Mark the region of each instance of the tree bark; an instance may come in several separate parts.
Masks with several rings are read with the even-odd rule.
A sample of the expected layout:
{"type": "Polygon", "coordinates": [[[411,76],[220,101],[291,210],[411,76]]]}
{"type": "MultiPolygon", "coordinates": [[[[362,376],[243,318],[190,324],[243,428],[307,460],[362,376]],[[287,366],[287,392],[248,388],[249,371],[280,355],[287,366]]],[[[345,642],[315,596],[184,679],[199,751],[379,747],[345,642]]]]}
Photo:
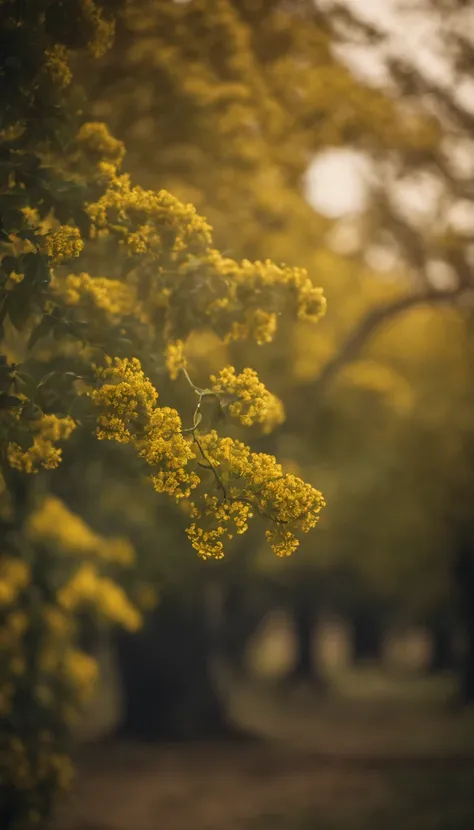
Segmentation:
{"type": "Polygon", "coordinates": [[[132,635],[123,632],[117,633],[116,644],[124,705],[123,718],[119,733],[144,741],[209,739],[238,736],[239,730],[232,726],[227,711],[226,703],[217,688],[211,669],[211,647],[206,617],[201,602],[185,605],[170,599],[163,599],[143,631],[132,635]]]}

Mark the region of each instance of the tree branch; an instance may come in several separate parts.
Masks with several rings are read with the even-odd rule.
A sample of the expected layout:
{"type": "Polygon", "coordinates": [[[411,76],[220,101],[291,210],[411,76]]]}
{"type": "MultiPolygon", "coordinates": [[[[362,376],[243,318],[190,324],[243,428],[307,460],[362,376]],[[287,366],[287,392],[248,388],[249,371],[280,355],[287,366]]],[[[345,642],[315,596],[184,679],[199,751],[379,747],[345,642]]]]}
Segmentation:
{"type": "Polygon", "coordinates": [[[380,328],[387,322],[405,311],[419,306],[448,304],[472,292],[473,288],[468,288],[464,285],[459,285],[451,289],[439,290],[430,289],[423,292],[405,295],[390,302],[375,307],[367,313],[355,327],[341,346],[333,358],[329,359],[322,369],[316,381],[319,394],[346,364],[356,360],[361,351],[380,328]]]}

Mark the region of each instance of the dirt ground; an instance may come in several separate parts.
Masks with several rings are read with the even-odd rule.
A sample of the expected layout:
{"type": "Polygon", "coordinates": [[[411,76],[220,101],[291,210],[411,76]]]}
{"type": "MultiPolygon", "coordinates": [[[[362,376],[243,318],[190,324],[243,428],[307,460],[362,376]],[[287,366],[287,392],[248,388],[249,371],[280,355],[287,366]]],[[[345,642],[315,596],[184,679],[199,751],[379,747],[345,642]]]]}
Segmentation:
{"type": "MultiPolygon", "coordinates": [[[[254,660],[254,681],[231,686],[231,711],[235,721],[261,737],[258,742],[205,745],[142,746],[101,740],[83,746],[78,759],[78,776],[73,794],[59,809],[55,830],[474,830],[474,714],[456,711],[446,703],[453,689],[452,678],[428,678],[422,673],[367,666],[356,671],[330,667],[332,694],[322,698],[309,688],[288,692],[274,680],[285,661],[281,638],[276,649],[274,637],[254,660]]],[[[110,722],[111,697],[105,694],[102,701],[102,723],[110,722]]]]}
{"type": "Polygon", "coordinates": [[[384,791],[383,776],[375,770],[360,770],[352,765],[343,768],[308,757],[295,755],[279,747],[217,747],[203,746],[155,749],[122,745],[100,750],[87,760],[87,770],[80,779],[73,799],[58,825],[65,830],[175,830],[223,830],[235,830],[254,826],[257,821],[314,810],[343,819],[351,811],[366,812],[382,802],[384,791]]]}
{"type": "MultiPolygon", "coordinates": [[[[425,793],[415,795],[415,806],[408,811],[425,810],[440,793],[438,780],[448,787],[445,800],[460,802],[452,783],[469,776],[473,786],[466,786],[463,798],[474,791],[474,717],[451,712],[437,702],[349,700],[339,696],[320,702],[309,691],[292,696],[271,695],[268,688],[243,688],[234,702],[234,713],[240,712],[240,722],[264,735],[262,741],[238,744],[144,746],[106,741],[84,747],[79,758],[79,772],[74,794],[59,812],[57,830],[243,830],[287,830],[338,828],[369,828],[394,799],[399,801],[396,788],[400,778],[404,797],[407,784],[420,783],[425,793]],[[307,825],[305,816],[317,818],[307,825]]],[[[471,824],[426,824],[427,830],[472,830],[474,826],[474,806],[471,824]]]]}

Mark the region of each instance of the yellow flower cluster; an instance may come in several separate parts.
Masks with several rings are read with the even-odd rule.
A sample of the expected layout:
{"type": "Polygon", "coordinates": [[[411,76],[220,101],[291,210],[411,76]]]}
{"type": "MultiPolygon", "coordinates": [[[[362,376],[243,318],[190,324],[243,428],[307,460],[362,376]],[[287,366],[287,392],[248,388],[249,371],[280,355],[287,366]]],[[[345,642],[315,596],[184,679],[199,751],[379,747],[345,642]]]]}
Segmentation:
{"type": "Polygon", "coordinates": [[[313,285],[305,269],[277,265],[269,260],[252,262],[248,260],[238,262],[223,256],[216,250],[209,250],[202,260],[199,273],[203,286],[208,285],[207,291],[203,288],[195,301],[197,305],[195,313],[197,324],[202,325],[206,322],[223,335],[226,341],[253,338],[260,344],[270,342],[275,334],[278,314],[292,310],[302,320],[316,322],[325,314],[326,302],[322,289],[313,285]]]}
{"type": "Polygon", "coordinates": [[[74,629],[73,618],[57,606],[46,603],[43,608],[42,615],[44,625],[47,633],[52,635],[56,641],[68,639],[71,635],[74,629]]]}
{"type": "Polygon", "coordinates": [[[80,703],[87,701],[91,696],[94,690],[98,675],[98,666],[96,660],[82,651],[75,649],[68,649],[64,655],[63,660],[63,668],[67,681],[71,684],[80,703]]]}
{"type": "Polygon", "coordinates": [[[55,546],[61,552],[81,556],[96,556],[103,560],[125,566],[133,564],[135,556],[133,548],[127,540],[122,538],[105,538],[94,532],[84,521],[81,517],[71,512],[65,504],[58,498],[50,495],[45,498],[40,506],[29,515],[26,528],[29,538],[35,542],[40,542],[55,546]]]}
{"type": "Polygon", "coordinates": [[[55,44],[51,49],[46,51],[45,56],[45,68],[52,80],[54,84],[61,88],[67,87],[70,83],[72,79],[72,73],[69,65],[67,48],[61,44],[55,44]]]}
{"type": "Polygon", "coordinates": [[[124,143],[111,135],[106,125],[98,122],[86,122],[79,129],[76,140],[78,145],[83,152],[90,155],[96,160],[102,160],[111,162],[116,165],[120,164],[125,154],[125,148],[124,143]]]}
{"type": "MultiPolygon", "coordinates": [[[[176,499],[187,498],[202,481],[197,472],[188,469],[188,465],[199,453],[201,466],[209,470],[222,493],[222,498],[204,493],[202,503],[191,503],[192,523],[187,530],[192,546],[204,557],[221,557],[223,553],[223,538],[246,532],[248,519],[256,512],[273,522],[277,528],[266,536],[278,556],[291,553],[298,545],[296,533],[307,532],[317,524],[319,513],[324,504],[322,494],[293,474],[285,474],[273,456],[253,453],[244,444],[229,437],[220,438],[215,431],[188,439],[183,436],[181,420],[176,410],[157,406],[158,393],[144,374],[138,359],[115,359],[112,364],[97,371],[100,386],[90,393],[95,404],[102,410],[98,417],[97,436],[132,444],[153,471],[150,477],[157,492],[168,494],[176,499]]],[[[245,424],[261,423],[268,428],[283,417],[281,405],[266,389],[252,370],[246,370],[237,376],[234,367],[227,367],[213,378],[213,393],[222,398],[229,395],[235,398],[230,405],[235,415],[245,424]]],[[[81,591],[93,590],[94,579],[89,569],[79,574],[79,587],[73,582],[73,597],[82,596],[81,591]]]]}
{"type": "Polygon", "coordinates": [[[177,411],[171,408],[156,406],[158,393],[150,381],[144,374],[140,363],[136,358],[123,360],[116,358],[112,366],[98,370],[98,379],[107,382],[91,392],[92,401],[102,410],[97,419],[97,434],[100,439],[110,439],[123,443],[132,443],[139,454],[153,470],[151,480],[157,492],[165,493],[178,499],[188,496],[199,482],[199,477],[186,469],[188,462],[195,457],[190,442],[183,436],[181,419],[177,411]]]}
{"type": "Polygon", "coordinates": [[[28,627],[28,619],[25,613],[19,609],[16,608],[3,617],[3,621],[0,627],[0,651],[4,652],[9,649],[17,649],[20,641],[28,627]]]}
{"type": "MultiPolygon", "coordinates": [[[[221,486],[225,491],[224,502],[235,502],[239,507],[241,518],[245,525],[249,515],[248,508],[274,522],[276,529],[268,532],[267,539],[278,556],[290,554],[298,545],[297,532],[306,533],[318,523],[320,511],[325,503],[321,493],[293,474],[284,474],[282,468],[273,456],[261,453],[252,453],[247,445],[228,437],[221,437],[213,431],[199,439],[207,461],[217,472],[221,486]]],[[[204,545],[208,539],[192,526],[189,530],[192,542],[196,548],[198,536],[201,547],[200,553],[204,556],[215,555],[217,539],[213,536],[209,548],[204,545]]],[[[210,511],[193,504],[193,514],[211,522],[214,531],[216,510],[212,502],[210,511]]],[[[222,519],[217,526],[224,526],[222,519]]]]}
{"type": "Polygon", "coordinates": [[[29,224],[34,227],[38,227],[41,223],[41,219],[37,209],[30,206],[25,206],[20,209],[29,224]]]}
{"type": "Polygon", "coordinates": [[[20,593],[29,585],[31,577],[30,569],[26,562],[21,559],[3,555],[0,556],[0,607],[10,605],[14,603],[20,593]]]}
{"type": "Polygon", "coordinates": [[[140,455],[148,465],[156,470],[150,477],[156,492],[165,493],[177,499],[188,497],[193,489],[198,485],[200,480],[196,473],[190,472],[186,469],[188,462],[196,457],[189,442],[182,434],[182,426],[180,417],[176,410],[168,407],[157,407],[152,413],[142,441],[138,442],[137,447],[140,455]]]}
{"type": "Polygon", "coordinates": [[[87,273],[70,274],[63,278],[55,276],[52,282],[52,287],[55,294],[63,299],[68,306],[79,306],[89,312],[102,311],[108,316],[123,316],[137,311],[137,302],[135,292],[131,286],[117,280],[100,277],[93,277],[87,273]]]}
{"type": "Polygon", "coordinates": [[[53,469],[59,466],[63,452],[55,444],[68,438],[76,426],[74,420],[68,416],[62,418],[52,414],[43,414],[41,418],[30,423],[33,434],[33,444],[28,450],[22,450],[20,446],[13,442],[7,446],[7,456],[10,466],[28,473],[37,473],[40,468],[53,469]]]}
{"type": "Polygon", "coordinates": [[[216,496],[205,494],[202,505],[193,504],[191,510],[191,518],[212,526],[203,527],[193,522],[186,531],[192,545],[201,558],[220,558],[224,556],[223,538],[233,539],[234,534],[244,534],[248,528],[248,521],[253,515],[250,504],[237,500],[223,502],[216,496]]]}
{"type": "Polygon", "coordinates": [[[97,375],[102,384],[90,394],[92,400],[102,410],[97,419],[98,426],[97,435],[100,440],[109,439],[122,443],[130,443],[140,436],[148,423],[157,401],[158,393],[150,381],[145,376],[138,358],[123,359],[115,358],[113,365],[97,369],[97,375]]]}
{"type": "Polygon", "coordinates": [[[84,246],[79,230],[76,227],[68,225],[62,225],[58,230],[50,233],[46,237],[46,251],[48,255],[52,260],[54,264],[59,264],[79,256],[84,246]]]}
{"type": "Polygon", "coordinates": [[[165,254],[175,259],[204,252],[211,242],[210,228],[206,221],[198,215],[194,206],[190,204],[184,204],[165,190],[157,192],[146,190],[138,186],[132,187],[128,175],[120,175],[112,180],[109,187],[100,199],[88,207],[88,214],[96,227],[110,230],[118,233],[126,243],[131,254],[147,254],[152,260],[161,259],[165,254]]]}
{"type": "Polygon", "coordinates": [[[59,590],[57,596],[59,605],[66,611],[73,613],[86,607],[92,608],[108,622],[121,625],[131,631],[135,631],[141,626],[141,615],[130,602],[122,588],[111,580],[100,576],[96,567],[90,563],[84,563],[78,568],[70,579],[59,590]]]}
{"type": "Polygon", "coordinates": [[[100,57],[111,48],[114,39],[115,31],[115,24],[113,19],[105,19],[100,4],[93,0],[80,0],[81,12],[84,21],[90,34],[88,45],[89,50],[94,57],[100,57]]]}
{"type": "MultiPolygon", "coordinates": [[[[0,745],[0,769],[2,773],[2,782],[17,789],[21,792],[30,791],[39,785],[51,785],[61,790],[68,790],[73,779],[74,771],[70,758],[62,752],[55,751],[51,733],[46,730],[41,730],[37,737],[38,745],[34,754],[30,752],[26,743],[15,736],[5,736],[0,745]]],[[[21,826],[32,826],[41,820],[41,815],[37,810],[31,809],[28,815],[28,823],[21,826]]]]}
{"type": "Polygon", "coordinates": [[[36,699],[42,708],[50,708],[58,703],[57,697],[58,685],[62,686],[62,697],[69,700],[70,714],[74,713],[76,718],[85,702],[92,696],[98,676],[98,665],[96,659],[85,653],[71,646],[70,641],[64,636],[56,636],[56,632],[46,632],[38,656],[38,667],[42,676],[34,691],[36,699]],[[55,635],[48,637],[48,633],[55,635]]]}
{"type": "MultiPolygon", "coordinates": [[[[259,345],[271,341],[276,331],[278,315],[289,310],[303,320],[316,321],[325,313],[325,299],[321,289],[313,285],[306,270],[275,264],[269,260],[252,262],[246,259],[239,262],[224,256],[212,246],[211,228],[191,204],[185,204],[165,190],[156,192],[132,186],[128,175],[117,175],[120,154],[118,150],[114,162],[102,161],[99,167],[107,186],[101,198],[88,206],[87,210],[96,231],[111,233],[123,246],[124,251],[137,260],[127,280],[140,283],[140,297],[145,289],[144,303],[151,321],[156,311],[166,309],[164,331],[168,343],[167,365],[173,377],[183,363],[182,345],[193,330],[212,328],[224,341],[253,337],[259,345]],[[141,282],[140,268],[151,263],[157,263],[154,279],[141,282]]],[[[106,132],[97,139],[98,151],[113,141],[106,132]]]]}
{"type": "Polygon", "coordinates": [[[184,349],[185,345],[181,339],[173,342],[168,343],[165,348],[165,360],[169,375],[172,380],[176,379],[181,369],[186,368],[187,362],[184,353],[184,349]]]}
{"type": "Polygon", "coordinates": [[[256,424],[262,425],[265,432],[269,432],[284,421],[284,410],[281,401],[267,390],[255,371],[249,368],[245,369],[237,375],[234,367],[228,366],[221,370],[217,376],[211,376],[212,390],[225,401],[225,396],[230,396],[229,413],[247,427],[256,424]]]}

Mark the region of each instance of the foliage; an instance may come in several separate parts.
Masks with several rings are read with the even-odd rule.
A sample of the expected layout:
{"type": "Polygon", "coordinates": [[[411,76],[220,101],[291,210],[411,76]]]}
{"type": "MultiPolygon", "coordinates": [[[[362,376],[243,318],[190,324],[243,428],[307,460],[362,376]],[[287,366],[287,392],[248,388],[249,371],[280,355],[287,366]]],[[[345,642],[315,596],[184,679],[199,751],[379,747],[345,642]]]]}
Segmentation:
{"type": "Polygon", "coordinates": [[[324,502],[319,491],[283,469],[270,454],[254,453],[241,442],[206,425],[202,410],[208,398],[242,424],[269,430],[283,420],[282,406],[249,368],[238,374],[232,365],[211,378],[209,389],[196,386],[186,372],[185,343],[195,331],[212,330],[220,339],[271,342],[280,315],[287,313],[314,323],[324,312],[325,300],[304,269],[264,261],[234,260],[214,248],[210,226],[193,207],[163,189],[156,192],[135,185],[120,169],[125,147],[102,125],[85,120],[71,67],[86,47],[96,57],[111,45],[114,5],[84,0],[67,5],[59,0],[48,0],[34,5],[8,0],[1,5],[2,62],[0,72],[9,89],[0,127],[1,195],[1,273],[0,300],[2,331],[1,395],[2,547],[0,566],[0,633],[2,638],[1,735],[1,809],[3,826],[28,827],[49,816],[56,791],[70,782],[70,723],[91,691],[98,667],[81,643],[82,614],[97,627],[119,625],[133,631],[139,627],[143,591],[125,572],[134,566],[135,553],[128,540],[99,533],[63,501],[49,492],[64,455],[79,456],[91,437],[114,442],[116,464],[128,463],[130,449],[136,458],[138,482],[147,477],[154,488],[190,513],[189,538],[201,557],[223,556],[223,538],[244,533],[255,514],[269,524],[267,539],[278,556],[293,552],[299,536],[314,527],[324,502]],[[159,403],[157,387],[166,386],[166,376],[184,376],[195,405],[190,426],[183,426],[178,409],[159,403]]]}

